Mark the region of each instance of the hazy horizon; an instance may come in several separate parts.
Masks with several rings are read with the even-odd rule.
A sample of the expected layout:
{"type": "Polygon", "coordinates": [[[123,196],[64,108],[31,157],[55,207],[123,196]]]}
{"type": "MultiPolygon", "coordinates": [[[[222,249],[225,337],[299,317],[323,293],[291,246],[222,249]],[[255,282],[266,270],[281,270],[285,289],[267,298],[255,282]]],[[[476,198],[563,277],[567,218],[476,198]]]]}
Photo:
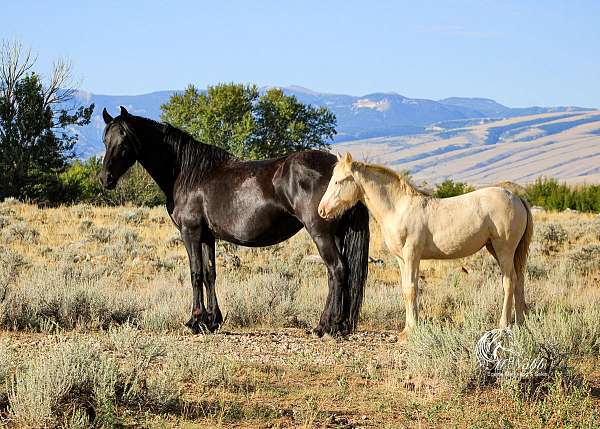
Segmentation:
{"type": "MultiPolygon", "coordinates": [[[[299,85],[293,84],[287,85],[269,85],[259,86],[259,89],[272,87],[285,88],[292,88],[301,89],[323,95],[345,95],[355,97],[362,97],[377,93],[380,94],[394,94],[413,99],[425,99],[424,97],[414,96],[414,97],[399,93],[395,91],[380,90],[369,93],[359,94],[348,92],[341,92],[319,91],[299,85]]],[[[104,96],[119,96],[134,97],[147,95],[155,93],[170,92],[183,92],[186,88],[164,89],[159,89],[141,93],[100,93],[81,87],[77,91],[104,96]]],[[[429,100],[439,101],[449,98],[462,98],[487,99],[495,101],[512,108],[531,107],[552,107],[560,105],[527,105],[507,105],[492,98],[480,95],[466,96],[459,94],[446,97],[434,97],[429,100]]],[[[569,106],[594,109],[600,109],[600,107],[593,105],[586,105],[588,106],[569,104],[563,104],[559,106],[569,106]]],[[[253,84],[252,82],[236,82],[234,83],[253,84]]],[[[222,82],[216,82],[208,85],[214,85],[222,82]]],[[[201,90],[207,87],[200,87],[201,90]]]]}

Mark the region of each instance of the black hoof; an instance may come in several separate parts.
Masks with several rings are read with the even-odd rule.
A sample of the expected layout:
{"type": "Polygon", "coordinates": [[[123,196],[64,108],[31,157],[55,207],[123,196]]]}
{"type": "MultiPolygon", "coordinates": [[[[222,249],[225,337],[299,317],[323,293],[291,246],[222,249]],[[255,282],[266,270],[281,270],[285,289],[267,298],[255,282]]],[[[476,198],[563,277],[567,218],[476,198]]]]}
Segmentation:
{"type": "Polygon", "coordinates": [[[323,337],[325,331],[323,327],[324,326],[319,325],[312,330],[312,334],[318,337],[319,338],[323,337]]]}
{"type": "Polygon", "coordinates": [[[192,333],[196,335],[201,333],[202,332],[201,325],[199,322],[197,317],[193,316],[185,323],[186,327],[191,330],[192,333]]]}
{"type": "Polygon", "coordinates": [[[318,336],[320,338],[327,334],[333,337],[344,337],[350,334],[350,331],[346,322],[341,322],[343,323],[338,323],[320,324],[312,331],[314,335],[318,336]]]}
{"type": "Polygon", "coordinates": [[[208,313],[201,313],[197,315],[192,315],[191,317],[185,325],[195,334],[206,333],[213,333],[220,329],[223,323],[223,318],[220,310],[216,310],[218,311],[213,315],[208,313]]]}
{"type": "Polygon", "coordinates": [[[212,314],[207,314],[207,319],[205,325],[206,325],[206,329],[211,333],[213,333],[220,329],[223,324],[223,318],[221,313],[219,309],[217,309],[217,311],[214,315],[212,314]]]}
{"type": "Polygon", "coordinates": [[[342,323],[336,324],[332,324],[328,333],[332,336],[335,337],[344,337],[348,335],[349,335],[350,331],[346,322],[342,323]]]}
{"type": "Polygon", "coordinates": [[[208,315],[206,312],[201,312],[198,310],[192,311],[192,315],[188,321],[185,325],[191,330],[193,334],[197,334],[204,333],[209,331],[208,326],[210,325],[208,315]]]}

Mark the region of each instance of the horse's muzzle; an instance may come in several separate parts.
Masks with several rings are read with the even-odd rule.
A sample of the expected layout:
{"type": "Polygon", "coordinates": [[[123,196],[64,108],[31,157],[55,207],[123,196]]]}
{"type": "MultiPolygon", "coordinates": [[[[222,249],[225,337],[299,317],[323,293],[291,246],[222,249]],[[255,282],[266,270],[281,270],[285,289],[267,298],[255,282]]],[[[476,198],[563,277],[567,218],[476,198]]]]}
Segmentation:
{"type": "Polygon", "coordinates": [[[329,219],[330,217],[330,215],[326,209],[321,205],[319,205],[318,208],[318,213],[321,217],[325,219],[329,219]]]}
{"type": "Polygon", "coordinates": [[[98,176],[100,182],[105,189],[111,190],[116,188],[117,182],[117,181],[112,174],[105,172],[101,172],[98,176]]]}

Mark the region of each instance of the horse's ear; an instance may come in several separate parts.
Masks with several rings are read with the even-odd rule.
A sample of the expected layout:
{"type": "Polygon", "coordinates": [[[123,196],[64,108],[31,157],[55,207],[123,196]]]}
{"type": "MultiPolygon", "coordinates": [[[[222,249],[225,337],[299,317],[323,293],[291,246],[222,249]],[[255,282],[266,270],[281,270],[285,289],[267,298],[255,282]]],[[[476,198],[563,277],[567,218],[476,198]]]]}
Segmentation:
{"type": "Polygon", "coordinates": [[[349,164],[353,162],[352,156],[351,156],[350,152],[346,152],[343,159],[345,163],[349,163],[349,164]]]}
{"type": "Polygon", "coordinates": [[[102,112],[102,115],[105,122],[105,124],[109,124],[113,119],[113,118],[107,111],[105,107],[102,112]]]}
{"type": "Polygon", "coordinates": [[[120,106],[120,115],[123,117],[127,117],[129,114],[127,110],[124,108],[126,107],[120,106]]]}
{"type": "Polygon", "coordinates": [[[342,155],[338,152],[336,152],[337,160],[340,161],[342,160],[342,155]]]}

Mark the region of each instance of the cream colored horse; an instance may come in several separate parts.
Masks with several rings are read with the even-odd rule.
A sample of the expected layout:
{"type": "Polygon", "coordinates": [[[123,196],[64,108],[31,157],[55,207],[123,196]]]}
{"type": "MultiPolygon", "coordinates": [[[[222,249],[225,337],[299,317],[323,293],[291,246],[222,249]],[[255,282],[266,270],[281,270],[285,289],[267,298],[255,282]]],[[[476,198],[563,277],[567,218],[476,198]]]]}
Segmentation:
{"type": "Polygon", "coordinates": [[[512,319],[512,305],[514,300],[516,322],[522,324],[526,310],[524,291],[524,271],[533,229],[533,222],[530,210],[526,202],[516,195],[502,188],[490,187],[452,198],[439,199],[424,195],[397,173],[385,167],[353,161],[348,152],[343,158],[339,155],[328,187],[320,202],[318,210],[323,218],[335,218],[360,201],[365,204],[380,226],[387,247],[397,258],[401,271],[403,292],[406,310],[406,321],[403,337],[416,325],[418,318],[418,279],[419,263],[421,259],[452,259],[465,257],[475,253],[485,246],[499,264],[503,277],[504,299],[499,327],[506,327],[512,319]]]}

